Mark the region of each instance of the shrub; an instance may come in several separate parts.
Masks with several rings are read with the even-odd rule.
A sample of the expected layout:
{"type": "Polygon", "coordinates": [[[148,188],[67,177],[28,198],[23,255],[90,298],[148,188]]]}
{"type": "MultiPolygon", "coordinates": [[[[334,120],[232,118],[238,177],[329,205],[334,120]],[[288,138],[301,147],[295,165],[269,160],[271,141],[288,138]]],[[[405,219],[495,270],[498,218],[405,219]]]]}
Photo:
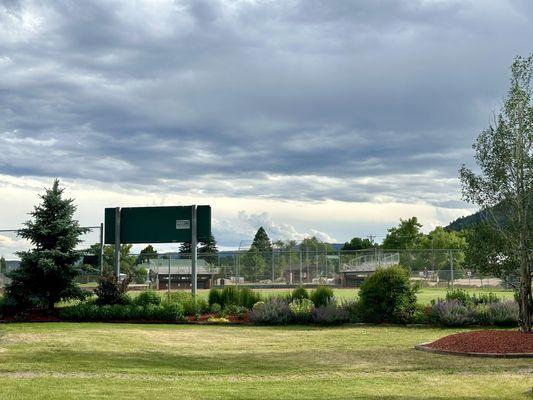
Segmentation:
{"type": "Polygon", "coordinates": [[[518,304],[514,301],[510,300],[510,301],[497,302],[486,304],[480,304],[475,308],[477,322],[482,325],[509,326],[516,326],[518,322],[519,309],[518,304]]]}
{"type": "Polygon", "coordinates": [[[431,321],[431,306],[416,304],[415,307],[414,311],[409,322],[415,324],[429,324],[431,321]]]}
{"type": "Polygon", "coordinates": [[[446,326],[455,326],[453,327],[463,326],[476,323],[475,313],[468,307],[464,305],[457,300],[444,301],[438,301],[431,306],[431,316],[434,322],[446,326]]]}
{"type": "Polygon", "coordinates": [[[220,293],[219,303],[223,308],[231,304],[245,307],[251,309],[255,303],[261,300],[261,297],[259,293],[254,291],[247,287],[243,286],[226,286],[220,293]]]}
{"type": "Polygon", "coordinates": [[[209,305],[217,304],[221,305],[222,303],[222,294],[221,296],[222,291],[219,289],[214,287],[210,289],[208,296],[208,301],[209,305]]]}
{"type": "Polygon", "coordinates": [[[103,275],[98,280],[98,285],[94,292],[98,296],[97,304],[102,305],[125,304],[131,303],[131,299],[127,296],[126,292],[129,281],[127,277],[123,281],[119,282],[118,278],[114,275],[103,275]]]}
{"type": "Polygon", "coordinates": [[[244,319],[245,316],[248,311],[248,308],[242,306],[231,304],[230,304],[223,308],[221,315],[225,317],[231,316],[235,316],[239,319],[244,319]]]}
{"type": "Polygon", "coordinates": [[[466,306],[472,306],[480,304],[488,304],[500,302],[500,300],[497,295],[491,292],[486,293],[470,294],[466,290],[458,288],[458,289],[449,290],[446,295],[446,301],[455,300],[466,306]]]}
{"type": "Polygon", "coordinates": [[[363,320],[366,322],[383,322],[406,323],[410,321],[415,310],[416,302],[416,293],[419,286],[411,284],[407,270],[398,266],[393,266],[388,268],[380,268],[374,273],[364,280],[359,293],[363,320]]]}
{"type": "Polygon", "coordinates": [[[282,325],[291,322],[291,311],[287,302],[278,298],[270,298],[263,302],[259,302],[254,305],[250,314],[250,320],[255,323],[267,324],[282,325]]]}
{"type": "Polygon", "coordinates": [[[341,303],[340,308],[347,313],[348,322],[357,323],[362,321],[362,316],[361,303],[356,300],[343,300],[341,303]]]}
{"type": "Polygon", "coordinates": [[[306,298],[301,299],[297,298],[288,305],[292,314],[294,321],[300,323],[306,323],[311,320],[312,312],[314,308],[314,303],[310,300],[306,298]]]}
{"type": "Polygon", "coordinates": [[[160,305],[161,303],[161,299],[157,292],[156,292],[152,290],[148,290],[140,293],[134,301],[135,304],[142,307],[150,305],[160,305]]]}
{"type": "Polygon", "coordinates": [[[329,304],[315,308],[312,313],[312,322],[323,325],[334,325],[343,323],[349,320],[348,312],[341,308],[337,307],[337,305],[333,303],[329,303],[329,304]]]}
{"type": "Polygon", "coordinates": [[[209,311],[212,313],[216,314],[220,314],[222,310],[222,308],[220,304],[218,303],[214,303],[210,305],[209,311]]]}
{"type": "Polygon", "coordinates": [[[335,300],[332,288],[327,286],[319,286],[310,294],[310,298],[313,302],[316,307],[326,306],[327,305],[335,300]]]}
{"type": "Polygon", "coordinates": [[[291,300],[299,300],[308,299],[310,298],[308,290],[304,287],[303,286],[299,286],[299,287],[294,289],[291,294],[291,300]]]}
{"type": "Polygon", "coordinates": [[[185,292],[172,292],[167,298],[166,302],[170,304],[179,304],[183,307],[185,315],[191,316],[209,312],[209,305],[206,299],[198,296],[195,298],[191,293],[185,292]]]}
{"type": "Polygon", "coordinates": [[[127,304],[99,305],[95,302],[90,301],[61,308],[59,312],[59,317],[64,320],[83,321],[102,321],[119,320],[123,321],[134,320],[159,321],[172,322],[182,320],[184,315],[182,306],[178,304],[161,304],[159,305],[149,304],[144,307],[132,304],[127,304]]]}

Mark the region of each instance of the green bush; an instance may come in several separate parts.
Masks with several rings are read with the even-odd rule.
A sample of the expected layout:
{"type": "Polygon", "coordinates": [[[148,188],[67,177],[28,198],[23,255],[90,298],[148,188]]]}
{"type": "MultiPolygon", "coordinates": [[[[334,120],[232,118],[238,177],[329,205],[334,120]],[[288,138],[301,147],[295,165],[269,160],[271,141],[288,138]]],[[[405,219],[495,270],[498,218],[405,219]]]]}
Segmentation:
{"type": "Polygon", "coordinates": [[[259,293],[245,286],[225,286],[223,290],[221,291],[219,300],[219,304],[224,308],[229,305],[236,305],[245,307],[251,309],[255,303],[261,300],[261,297],[259,293]]]}
{"type": "Polygon", "coordinates": [[[254,305],[249,315],[252,322],[261,324],[278,325],[282,325],[290,323],[292,319],[292,314],[287,302],[278,298],[270,298],[265,301],[260,301],[254,305]]]}
{"type": "Polygon", "coordinates": [[[129,282],[127,278],[120,282],[115,275],[104,275],[99,278],[97,287],[94,292],[97,297],[96,303],[100,305],[129,304],[131,303],[131,298],[126,294],[127,286],[129,282]]]}
{"type": "Polygon", "coordinates": [[[222,291],[219,289],[214,287],[210,289],[208,296],[208,301],[209,305],[217,304],[221,305],[222,303],[222,291]]]}
{"type": "Polygon", "coordinates": [[[319,286],[311,292],[310,297],[311,301],[313,301],[315,307],[319,307],[328,305],[330,303],[335,301],[333,290],[331,287],[325,286],[319,286]]]}
{"type": "Polygon", "coordinates": [[[209,306],[208,301],[204,298],[198,296],[194,297],[191,293],[178,291],[170,294],[167,298],[166,302],[170,304],[179,304],[183,307],[185,315],[191,316],[205,313],[209,312],[209,306]]]}
{"type": "Polygon", "coordinates": [[[216,314],[220,314],[222,310],[222,308],[220,304],[218,303],[212,303],[214,304],[210,304],[209,311],[212,313],[216,314]]]}
{"type": "Polygon", "coordinates": [[[419,287],[410,283],[408,271],[398,265],[386,268],[380,268],[374,273],[364,280],[359,293],[363,321],[368,322],[381,323],[381,322],[404,323],[410,322],[416,306],[416,293],[419,287]]]}
{"type": "Polygon", "coordinates": [[[343,300],[339,307],[347,313],[348,322],[355,323],[362,322],[362,313],[361,306],[360,302],[354,299],[355,300],[343,300]]]}
{"type": "Polygon", "coordinates": [[[446,294],[446,301],[456,300],[463,305],[468,306],[472,306],[480,304],[488,304],[501,302],[497,295],[491,292],[485,293],[471,294],[464,289],[456,288],[458,289],[449,290],[446,294]]]}
{"type": "Polygon", "coordinates": [[[161,303],[161,298],[158,294],[158,293],[152,290],[148,290],[140,293],[134,300],[134,304],[144,307],[144,306],[153,305],[160,305],[161,303]]]}
{"type": "Polygon", "coordinates": [[[308,323],[311,319],[312,312],[314,308],[314,303],[310,300],[306,298],[301,299],[297,298],[289,304],[289,307],[293,316],[294,321],[300,323],[308,323]]]}
{"type": "Polygon", "coordinates": [[[457,327],[475,324],[477,322],[475,313],[472,308],[463,304],[457,299],[445,301],[440,300],[431,306],[431,316],[430,318],[432,322],[445,326],[457,327]]]}
{"type": "Polygon", "coordinates": [[[310,297],[308,290],[304,287],[303,286],[299,286],[299,287],[294,289],[291,294],[291,300],[298,300],[309,299],[310,297]]]}
{"type": "Polygon", "coordinates": [[[242,306],[231,304],[229,304],[222,310],[221,315],[224,317],[233,316],[238,318],[239,319],[243,319],[247,313],[248,312],[248,308],[242,306]]]}
{"type": "Polygon", "coordinates": [[[171,304],[167,303],[158,305],[150,304],[143,306],[128,304],[99,305],[95,302],[89,301],[61,308],[59,312],[59,317],[64,320],[81,321],[135,321],[139,320],[173,322],[183,320],[184,316],[183,307],[178,304],[171,304]]]}

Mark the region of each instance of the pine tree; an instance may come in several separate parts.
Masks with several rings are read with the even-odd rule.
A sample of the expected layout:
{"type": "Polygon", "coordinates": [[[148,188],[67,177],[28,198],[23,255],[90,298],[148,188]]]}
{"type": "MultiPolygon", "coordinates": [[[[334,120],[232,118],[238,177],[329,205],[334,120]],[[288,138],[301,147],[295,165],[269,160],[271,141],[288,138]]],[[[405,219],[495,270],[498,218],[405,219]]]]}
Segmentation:
{"type": "Polygon", "coordinates": [[[210,235],[208,240],[200,243],[200,247],[198,251],[199,255],[201,255],[204,260],[210,264],[216,264],[218,260],[218,255],[219,249],[218,251],[217,243],[213,235],[210,235]]]}
{"type": "Polygon", "coordinates": [[[261,226],[255,235],[253,242],[251,246],[255,248],[261,253],[271,253],[272,251],[272,246],[271,241],[267,233],[263,227],[261,226]]]}
{"type": "Polygon", "coordinates": [[[182,242],[180,245],[179,249],[179,253],[182,254],[190,254],[191,252],[191,243],[189,242],[182,242]]]}
{"type": "Polygon", "coordinates": [[[2,255],[2,257],[0,257],[0,273],[5,274],[7,269],[7,264],[5,259],[2,255]]]}
{"type": "Polygon", "coordinates": [[[45,194],[40,196],[42,201],[30,214],[32,218],[25,223],[25,227],[19,232],[19,236],[29,241],[34,246],[31,250],[17,253],[21,259],[20,267],[9,274],[11,281],[6,288],[7,303],[19,311],[33,307],[52,309],[57,301],[84,297],[82,290],[74,283],[74,279],[78,273],[75,263],[82,256],[82,252],[74,250],[81,241],[80,236],[89,230],[80,227],[78,221],[73,219],[76,208],[72,199],[63,198],[63,189],[59,187],[59,180],[55,180],[51,189],[46,189],[45,194]]]}

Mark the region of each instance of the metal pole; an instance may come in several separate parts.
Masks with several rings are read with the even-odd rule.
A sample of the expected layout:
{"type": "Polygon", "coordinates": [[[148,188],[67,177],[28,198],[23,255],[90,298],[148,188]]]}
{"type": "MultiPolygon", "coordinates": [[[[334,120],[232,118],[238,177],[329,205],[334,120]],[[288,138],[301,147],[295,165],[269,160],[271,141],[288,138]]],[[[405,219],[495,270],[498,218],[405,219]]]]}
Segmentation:
{"type": "Polygon", "coordinates": [[[289,281],[291,285],[293,283],[292,274],[292,248],[290,244],[289,245],[289,281]]]}
{"type": "Polygon", "coordinates": [[[171,254],[169,251],[168,260],[168,276],[167,287],[168,297],[170,300],[170,295],[171,277],[171,254]]]}
{"type": "Polygon", "coordinates": [[[102,222],[100,225],[100,243],[99,258],[100,272],[101,276],[103,273],[103,269],[104,263],[103,265],[104,257],[103,259],[104,251],[104,225],[102,222]]]}
{"type": "Polygon", "coordinates": [[[115,237],[114,260],[114,272],[118,280],[119,279],[120,273],[120,257],[121,243],[120,239],[121,223],[121,211],[120,207],[116,207],[115,212],[115,237]]]}
{"type": "Polygon", "coordinates": [[[451,276],[451,280],[452,290],[454,287],[454,278],[453,261],[453,257],[452,250],[449,251],[450,261],[451,276]]]}
{"type": "Polygon", "coordinates": [[[196,292],[198,288],[197,274],[196,269],[196,264],[198,256],[198,248],[197,250],[198,245],[197,224],[198,222],[196,216],[196,204],[191,207],[191,258],[192,256],[191,265],[192,292],[192,296],[196,296],[196,292]]]}
{"type": "Polygon", "coordinates": [[[299,281],[300,279],[300,285],[304,284],[303,283],[303,278],[302,280],[303,274],[302,270],[303,266],[303,260],[301,248],[301,244],[299,250],[299,257],[300,275],[299,281]]]}
{"type": "Polygon", "coordinates": [[[192,285],[192,295],[196,297],[197,291],[197,209],[196,205],[192,205],[191,208],[191,258],[192,256],[191,265],[192,269],[191,273],[192,285]]]}

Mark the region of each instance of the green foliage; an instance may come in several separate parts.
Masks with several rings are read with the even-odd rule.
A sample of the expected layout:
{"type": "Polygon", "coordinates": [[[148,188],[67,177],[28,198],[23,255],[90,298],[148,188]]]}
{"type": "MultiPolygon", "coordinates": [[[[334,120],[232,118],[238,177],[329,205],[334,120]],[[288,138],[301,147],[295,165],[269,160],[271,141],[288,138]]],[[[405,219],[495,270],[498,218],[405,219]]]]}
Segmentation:
{"type": "Polygon", "coordinates": [[[350,300],[343,300],[340,305],[340,308],[346,312],[347,316],[348,322],[355,323],[362,322],[362,314],[361,305],[360,301],[354,299],[350,300]]]}
{"type": "Polygon", "coordinates": [[[229,305],[236,305],[245,307],[251,309],[254,304],[261,300],[261,296],[258,292],[254,291],[247,287],[243,286],[225,286],[223,290],[212,288],[209,293],[208,300],[209,298],[209,304],[219,303],[223,309],[224,308],[229,305]]]}
{"type": "Polygon", "coordinates": [[[386,268],[381,268],[365,279],[361,287],[359,294],[364,321],[369,322],[386,322],[405,323],[409,322],[415,310],[416,302],[416,294],[418,287],[410,282],[408,272],[404,269],[397,266],[386,268]]]}
{"type": "Polygon", "coordinates": [[[303,286],[299,286],[293,290],[290,296],[291,300],[298,300],[309,299],[310,297],[308,290],[304,287],[303,286]]]}
{"type": "Polygon", "coordinates": [[[213,235],[210,235],[207,241],[201,242],[198,251],[198,255],[205,260],[208,264],[217,264],[219,251],[217,245],[217,243],[213,235]]]}
{"type": "Polygon", "coordinates": [[[449,290],[446,294],[446,301],[456,300],[463,305],[467,306],[471,306],[481,304],[499,303],[500,299],[494,293],[490,292],[486,293],[472,294],[463,289],[458,288],[453,290],[449,290]]]}
{"type": "Polygon", "coordinates": [[[149,304],[143,306],[132,304],[99,305],[94,302],[83,302],[78,304],[61,308],[58,316],[63,320],[80,321],[139,321],[139,320],[163,322],[174,322],[184,320],[184,312],[183,307],[179,304],[164,303],[159,305],[149,304]]]}
{"type": "Polygon", "coordinates": [[[258,302],[253,307],[249,315],[252,322],[260,324],[277,325],[282,325],[290,323],[292,319],[292,314],[287,302],[278,298],[270,298],[265,301],[258,302]]]}
{"type": "Polygon", "coordinates": [[[140,251],[137,261],[137,263],[144,263],[152,259],[157,259],[158,255],[158,251],[154,249],[152,245],[149,245],[140,251]]]}
{"type": "MultiPolygon", "coordinates": [[[[491,234],[496,240],[489,245],[500,244],[491,250],[488,254],[501,253],[496,257],[492,257],[492,269],[500,270],[503,275],[512,264],[516,266],[516,273],[519,277],[520,330],[524,332],[531,332],[533,325],[533,300],[532,285],[533,263],[531,259],[531,251],[533,245],[533,188],[533,104],[533,53],[526,57],[516,57],[511,67],[512,74],[508,93],[502,108],[489,128],[481,132],[474,143],[475,158],[480,174],[476,173],[463,165],[460,171],[464,199],[489,212],[487,221],[494,230],[491,234]],[[506,224],[498,224],[494,209],[498,205],[503,207],[509,218],[506,224]]],[[[474,259],[483,260],[483,254],[476,251],[474,259]]],[[[478,242],[477,247],[484,247],[478,242]]]]}
{"type": "Polygon", "coordinates": [[[260,277],[265,274],[267,262],[265,261],[268,257],[265,253],[261,253],[256,247],[252,246],[241,258],[241,272],[244,277],[247,281],[256,281],[260,277]]]}
{"type": "Polygon", "coordinates": [[[338,306],[334,303],[330,303],[328,304],[317,307],[313,310],[311,319],[313,323],[321,325],[336,325],[348,322],[349,318],[348,312],[344,309],[338,306]]]}
{"type": "Polygon", "coordinates": [[[160,305],[161,303],[161,298],[158,293],[152,290],[142,291],[135,299],[134,302],[137,305],[141,306],[156,305],[160,305]]]}
{"type": "Polygon", "coordinates": [[[221,313],[222,316],[225,317],[233,316],[238,318],[239,319],[243,319],[248,312],[248,308],[241,306],[233,304],[229,304],[224,307],[221,313]]]}
{"type": "Polygon", "coordinates": [[[99,305],[103,305],[126,304],[132,301],[126,293],[129,282],[128,277],[119,282],[118,278],[114,275],[107,274],[100,277],[99,276],[98,285],[94,292],[97,297],[96,303],[99,305]]]}
{"type": "Polygon", "coordinates": [[[373,243],[368,239],[367,238],[363,239],[358,237],[355,237],[350,240],[350,242],[345,242],[342,248],[341,247],[341,251],[354,251],[367,249],[372,248],[374,247],[373,243]]]}
{"type": "Polygon", "coordinates": [[[314,303],[310,300],[306,298],[299,299],[297,298],[289,304],[289,307],[293,316],[294,321],[298,323],[306,323],[311,320],[312,312],[314,308],[314,303]]]}
{"type": "Polygon", "coordinates": [[[164,303],[174,304],[178,304],[182,306],[185,314],[189,316],[193,316],[209,312],[209,305],[206,299],[198,296],[194,297],[190,292],[174,292],[169,295],[164,303]]]}
{"type": "Polygon", "coordinates": [[[431,322],[445,326],[487,325],[496,326],[516,326],[518,322],[518,317],[519,311],[518,304],[514,301],[501,301],[489,303],[476,303],[471,302],[466,304],[456,299],[440,300],[431,305],[429,314],[431,322]]]}
{"type": "Polygon", "coordinates": [[[209,310],[210,312],[216,314],[220,314],[222,310],[222,308],[220,304],[218,303],[212,303],[211,305],[210,303],[209,310]]]}
{"type": "Polygon", "coordinates": [[[271,253],[272,251],[272,245],[270,239],[268,235],[262,226],[261,226],[256,233],[253,240],[251,247],[252,247],[258,250],[259,252],[264,253],[271,253]]]}
{"type": "Polygon", "coordinates": [[[32,218],[25,223],[25,228],[19,231],[19,236],[29,241],[34,249],[17,253],[21,259],[20,267],[9,274],[11,281],[7,286],[5,292],[9,302],[16,310],[20,311],[33,307],[52,309],[59,300],[83,299],[85,295],[73,281],[79,272],[75,265],[83,254],[75,249],[81,241],[80,236],[89,230],[80,227],[78,221],[73,219],[76,208],[72,199],[63,198],[64,189],[59,187],[59,181],[55,180],[51,189],[46,189],[45,193],[40,196],[41,202],[30,214],[32,218]]]}
{"type": "Polygon", "coordinates": [[[0,273],[5,274],[7,271],[7,264],[5,259],[2,255],[2,257],[0,257],[0,273]]]}
{"type": "Polygon", "coordinates": [[[310,297],[316,307],[326,306],[330,303],[335,301],[334,293],[332,288],[327,286],[319,286],[311,292],[310,297]]]}
{"type": "Polygon", "coordinates": [[[419,229],[423,226],[418,222],[417,217],[412,217],[406,220],[400,219],[400,224],[396,227],[390,228],[382,244],[383,249],[411,249],[416,247],[423,235],[419,229]]]}

